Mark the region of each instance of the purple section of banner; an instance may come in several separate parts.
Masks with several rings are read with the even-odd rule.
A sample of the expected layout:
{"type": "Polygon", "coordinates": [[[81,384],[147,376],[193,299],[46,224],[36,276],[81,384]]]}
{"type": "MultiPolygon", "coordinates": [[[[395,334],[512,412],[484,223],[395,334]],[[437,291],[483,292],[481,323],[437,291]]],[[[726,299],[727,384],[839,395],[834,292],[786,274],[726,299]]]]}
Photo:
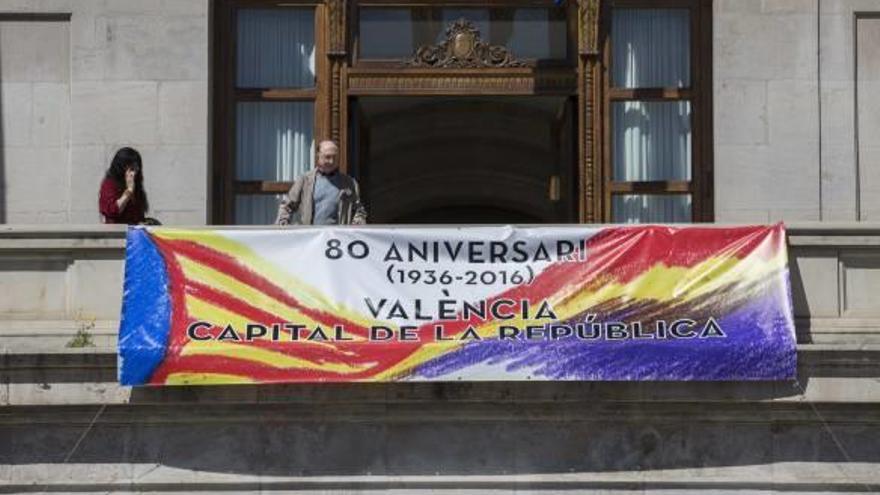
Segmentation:
{"type": "Polygon", "coordinates": [[[603,340],[584,340],[571,337],[554,341],[539,341],[535,342],[490,340],[468,344],[458,352],[447,355],[419,367],[415,373],[427,380],[452,375],[477,365],[503,366],[506,372],[529,376],[539,380],[659,380],[672,381],[695,380],[782,380],[794,378],[796,371],[796,350],[789,335],[789,320],[782,310],[786,306],[773,298],[763,298],[749,302],[718,321],[719,327],[725,330],[727,337],[723,339],[653,340],[624,339],[617,341],[603,340]],[[770,329],[759,326],[755,322],[772,322],[770,329]]]}

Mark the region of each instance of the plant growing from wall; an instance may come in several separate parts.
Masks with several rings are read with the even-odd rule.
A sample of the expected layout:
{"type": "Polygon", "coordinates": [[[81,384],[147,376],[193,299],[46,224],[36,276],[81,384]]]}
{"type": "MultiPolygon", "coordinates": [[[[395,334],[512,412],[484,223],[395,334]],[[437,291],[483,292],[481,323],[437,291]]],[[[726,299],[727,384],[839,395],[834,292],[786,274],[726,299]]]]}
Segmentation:
{"type": "Polygon", "coordinates": [[[78,313],[75,319],[76,333],[69,342],[68,341],[65,347],[72,348],[96,347],[91,333],[94,329],[96,325],[96,318],[93,316],[89,316],[78,313]]]}

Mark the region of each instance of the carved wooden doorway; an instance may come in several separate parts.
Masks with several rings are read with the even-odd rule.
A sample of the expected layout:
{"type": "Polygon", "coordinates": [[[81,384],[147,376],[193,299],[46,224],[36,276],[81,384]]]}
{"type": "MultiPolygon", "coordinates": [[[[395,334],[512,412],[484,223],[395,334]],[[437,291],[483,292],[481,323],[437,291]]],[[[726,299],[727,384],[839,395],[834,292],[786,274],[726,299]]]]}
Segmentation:
{"type": "Polygon", "coordinates": [[[411,1],[400,5],[360,0],[349,10],[351,34],[349,65],[341,72],[345,90],[339,105],[348,125],[340,128],[351,171],[360,179],[374,222],[387,223],[559,223],[585,220],[583,151],[580,78],[583,69],[578,49],[582,11],[578,2],[533,1],[470,2],[466,5],[411,1]]]}
{"type": "Polygon", "coordinates": [[[575,162],[573,102],[564,96],[375,96],[357,98],[352,104],[358,130],[351,141],[356,151],[353,163],[372,220],[378,223],[426,223],[449,224],[487,223],[565,223],[577,220],[574,180],[575,162]]]}
{"type": "MultiPolygon", "coordinates": [[[[280,193],[287,191],[293,179],[311,166],[314,145],[320,139],[334,139],[340,143],[343,169],[357,176],[369,172],[369,122],[358,115],[360,105],[373,114],[392,100],[413,108],[426,105],[447,121],[459,111],[459,125],[466,129],[468,116],[482,115],[475,108],[494,114],[500,126],[508,119],[553,108],[557,114],[537,118],[546,124],[543,148],[557,150],[539,159],[563,170],[544,168],[540,190],[544,203],[540,208],[520,208],[517,213],[485,207],[470,221],[490,221],[508,218],[520,221],[595,221],[601,218],[600,169],[592,165],[602,128],[594,123],[600,112],[598,88],[598,0],[217,0],[214,16],[214,104],[211,189],[211,223],[270,223],[280,193]],[[280,158],[272,155],[280,129],[285,153],[280,158]],[[553,214],[525,214],[525,210],[552,210],[553,214]],[[462,107],[466,102],[475,102],[474,110],[462,107]]],[[[387,221],[409,221],[401,213],[387,221]]],[[[510,127],[520,133],[529,131],[524,125],[510,127]]],[[[426,216],[442,220],[436,211],[426,216]]],[[[499,149],[513,145],[499,142],[499,149]]]]}

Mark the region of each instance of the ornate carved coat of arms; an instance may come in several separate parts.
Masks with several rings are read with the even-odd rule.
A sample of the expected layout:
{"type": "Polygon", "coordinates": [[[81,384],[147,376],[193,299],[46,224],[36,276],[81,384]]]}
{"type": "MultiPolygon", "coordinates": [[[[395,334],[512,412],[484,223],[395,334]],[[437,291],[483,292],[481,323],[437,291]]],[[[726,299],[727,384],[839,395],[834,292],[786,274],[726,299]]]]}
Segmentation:
{"type": "Polygon", "coordinates": [[[517,67],[524,67],[528,65],[524,62],[515,58],[506,47],[498,45],[492,45],[482,40],[479,31],[472,22],[462,18],[452,23],[446,30],[446,39],[439,44],[419,47],[413,58],[407,61],[405,65],[417,67],[456,68],[517,67]]]}

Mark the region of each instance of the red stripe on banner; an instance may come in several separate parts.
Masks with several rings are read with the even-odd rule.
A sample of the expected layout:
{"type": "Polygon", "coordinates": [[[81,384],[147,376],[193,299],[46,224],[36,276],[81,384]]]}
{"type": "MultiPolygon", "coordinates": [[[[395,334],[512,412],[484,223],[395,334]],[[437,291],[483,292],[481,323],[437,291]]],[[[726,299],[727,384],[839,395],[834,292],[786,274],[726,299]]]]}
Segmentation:
{"type": "MultiPolygon", "coordinates": [[[[281,353],[287,356],[303,359],[311,362],[320,363],[362,364],[376,360],[370,357],[362,357],[361,355],[364,350],[364,342],[325,341],[323,346],[308,342],[299,342],[290,340],[291,332],[282,332],[287,337],[283,340],[272,340],[268,338],[257,338],[252,340],[228,341],[238,345],[249,346],[281,353]]],[[[216,339],[225,329],[216,325],[199,331],[199,335],[211,335],[216,339]]],[[[245,339],[245,329],[236,329],[241,338],[245,339]]],[[[334,332],[325,330],[328,336],[332,336],[334,332]]],[[[302,340],[306,338],[305,331],[302,340]]]]}
{"type": "Polygon", "coordinates": [[[160,384],[164,382],[168,372],[173,369],[175,363],[180,359],[179,355],[183,346],[187,342],[186,327],[188,323],[188,316],[186,311],[184,285],[185,280],[182,270],[173,252],[159,238],[151,237],[165,262],[168,279],[168,291],[171,302],[171,322],[165,356],[148,381],[154,384],[160,384]]]}
{"type": "MultiPolygon", "coordinates": [[[[243,269],[233,258],[189,241],[169,241],[156,238],[156,242],[168,266],[169,280],[169,291],[172,296],[172,326],[170,334],[168,353],[154,374],[151,383],[164,383],[169,374],[177,372],[215,372],[210,370],[192,369],[184,369],[182,363],[184,359],[188,361],[196,356],[180,356],[181,347],[189,341],[185,331],[191,321],[186,312],[184,297],[184,288],[187,282],[181,268],[175,258],[175,253],[180,253],[194,259],[252,286],[271,297],[282,296],[277,298],[308,315],[317,321],[327,321],[353,327],[357,326],[326,312],[309,310],[266,279],[243,269]]],[[[371,344],[364,349],[358,348],[361,363],[377,363],[373,369],[361,373],[344,375],[349,379],[362,379],[390,368],[417,350],[423,343],[398,342],[398,343],[379,345],[371,344]],[[362,356],[363,349],[369,352],[362,356]]],[[[332,380],[341,378],[336,374],[329,374],[325,379],[332,380]]],[[[341,350],[348,347],[334,341],[334,347],[341,350]]],[[[296,357],[300,356],[304,359],[311,360],[308,354],[290,354],[296,357]]],[[[309,373],[324,373],[313,370],[309,373]]]]}
{"type": "Polygon", "coordinates": [[[334,314],[305,306],[298,300],[269,280],[255,273],[231,256],[201,245],[193,241],[155,239],[174,253],[178,253],[206,265],[259,291],[300,312],[314,320],[324,322],[333,322],[354,328],[359,326],[354,323],[341,318],[334,314]]]}
{"type": "Polygon", "coordinates": [[[189,319],[186,309],[184,288],[186,280],[181,267],[172,251],[160,239],[152,237],[165,261],[168,277],[168,291],[171,299],[172,311],[171,325],[165,360],[165,362],[177,355],[181,347],[188,341],[185,329],[189,319]]]}
{"type": "Polygon", "coordinates": [[[612,276],[621,283],[629,282],[655,265],[662,263],[666,266],[691,267],[713,257],[731,257],[742,258],[751,254],[759,255],[766,259],[772,258],[783,244],[783,228],[781,224],[771,227],[707,228],[692,227],[685,229],[657,226],[606,228],[591,238],[588,247],[590,259],[588,263],[593,271],[612,276]]]}
{"type": "Polygon", "coordinates": [[[191,356],[180,356],[176,361],[174,368],[162,366],[161,371],[157,371],[151,379],[151,383],[156,385],[163,384],[167,381],[169,375],[176,373],[215,373],[237,375],[261,382],[278,382],[303,380],[316,381],[334,381],[351,380],[350,375],[346,375],[314,370],[291,368],[279,368],[248,360],[233,358],[224,356],[202,355],[195,355],[191,356]]]}
{"type": "MultiPolygon", "coordinates": [[[[270,325],[274,323],[290,323],[287,319],[254,306],[232,295],[195,281],[187,281],[186,292],[208,302],[240,315],[251,322],[266,325],[270,325]]],[[[368,331],[365,327],[351,324],[344,326],[348,332],[357,336],[366,337],[368,331]]],[[[324,330],[332,331],[333,324],[341,324],[334,321],[326,322],[318,321],[318,323],[325,325],[324,330]]],[[[283,332],[290,334],[289,330],[283,332]]]]}
{"type": "MultiPolygon", "coordinates": [[[[709,228],[678,229],[660,226],[607,228],[586,240],[589,261],[582,263],[555,263],[546,268],[530,285],[516,286],[501,294],[487,299],[488,304],[505,298],[517,301],[512,311],[521,311],[519,301],[526,300],[532,303],[546,299],[559,292],[564,286],[576,284],[582,290],[589,289],[590,284],[602,284],[608,277],[625,284],[660,263],[669,266],[692,267],[714,256],[728,256],[742,258],[761,248],[770,248],[763,255],[767,258],[774,256],[783,236],[782,224],[771,227],[747,227],[727,229],[709,228]]],[[[450,334],[456,331],[464,331],[469,324],[476,325],[478,321],[446,322],[450,334]]],[[[434,322],[420,328],[420,335],[432,332],[434,322]]]]}
{"type": "MultiPolygon", "coordinates": [[[[370,352],[368,356],[361,356],[357,361],[348,359],[347,363],[357,365],[376,363],[375,367],[360,372],[348,373],[339,373],[331,371],[300,368],[281,368],[248,359],[213,355],[183,355],[174,357],[173,362],[164,362],[150,379],[150,384],[164,384],[170,375],[176,373],[221,373],[245,376],[258,381],[272,381],[276,382],[309,380],[318,381],[346,381],[367,379],[399,362],[411,353],[413,349],[405,349],[398,343],[388,344],[373,343],[368,346],[370,352]]],[[[408,348],[413,344],[406,344],[408,348]]]]}

